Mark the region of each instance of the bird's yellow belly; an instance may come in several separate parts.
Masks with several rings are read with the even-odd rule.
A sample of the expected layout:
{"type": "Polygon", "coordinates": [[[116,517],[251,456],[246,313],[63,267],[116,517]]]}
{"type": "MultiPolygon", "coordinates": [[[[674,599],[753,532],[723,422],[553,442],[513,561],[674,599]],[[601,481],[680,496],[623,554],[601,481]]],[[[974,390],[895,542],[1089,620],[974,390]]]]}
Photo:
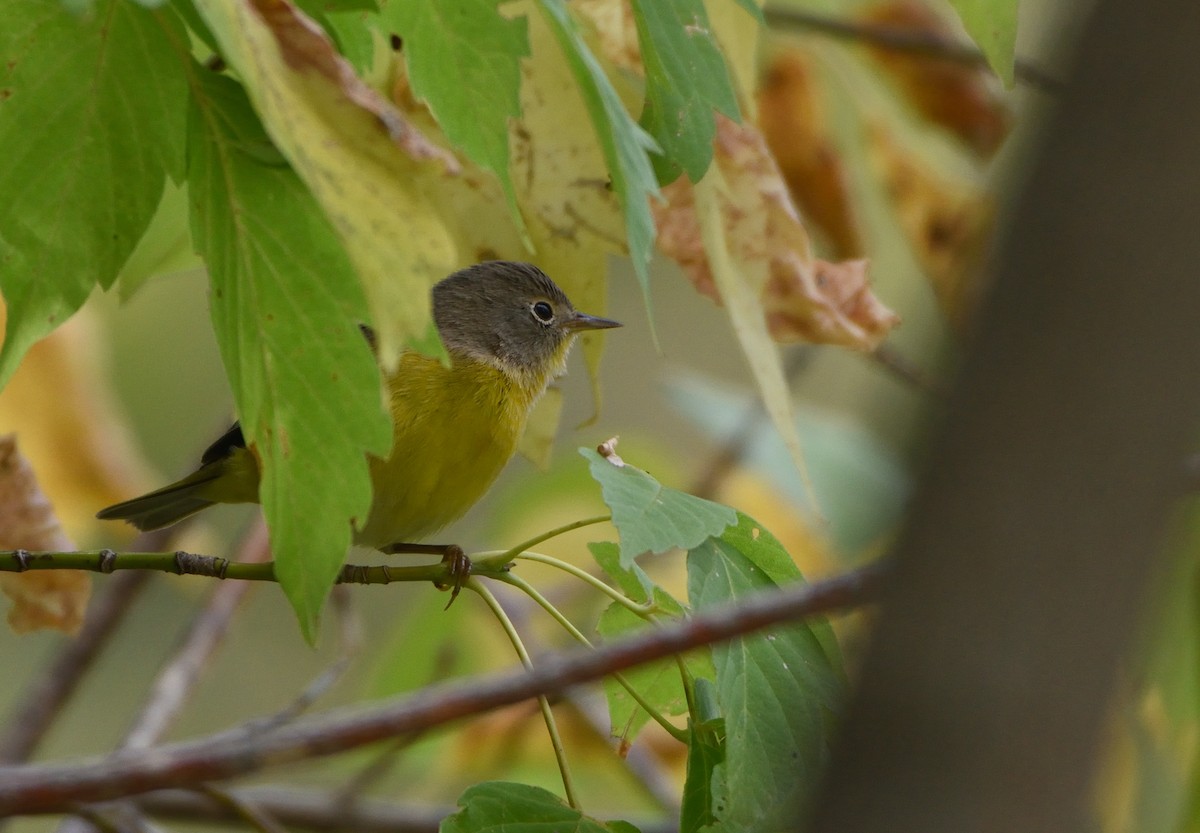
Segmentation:
{"type": "Polygon", "coordinates": [[[403,361],[429,363],[419,374],[402,365],[396,378],[418,381],[397,385],[393,379],[392,403],[396,434],[391,455],[387,460],[371,459],[374,498],[370,515],[356,530],[355,543],[378,548],[393,543],[419,541],[462,515],[483,496],[514,452],[529,410],[540,391],[525,392],[497,369],[484,365],[446,369],[427,358],[409,355],[403,361]]]}

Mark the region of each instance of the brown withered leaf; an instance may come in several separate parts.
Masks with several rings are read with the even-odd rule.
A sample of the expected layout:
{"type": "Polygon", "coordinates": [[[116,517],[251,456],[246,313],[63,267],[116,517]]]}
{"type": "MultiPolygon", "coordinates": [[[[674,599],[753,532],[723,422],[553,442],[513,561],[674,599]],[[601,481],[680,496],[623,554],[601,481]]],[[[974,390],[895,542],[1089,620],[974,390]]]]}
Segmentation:
{"type": "MultiPolygon", "coordinates": [[[[75,548],[60,526],[50,503],[40,489],[31,466],[18,450],[15,435],[0,436],[0,549],[67,551],[75,548]]],[[[81,624],[90,593],[90,578],[83,572],[54,570],[22,573],[0,573],[0,590],[13,601],[7,620],[14,631],[21,633],[41,628],[52,628],[71,633],[76,632],[81,624]]]]}
{"type": "Polygon", "coordinates": [[[758,92],[758,123],[779,166],[793,198],[797,202],[806,221],[821,233],[837,258],[862,257],[864,250],[860,224],[852,202],[847,173],[841,156],[833,140],[811,59],[803,50],[793,48],[778,53],[769,61],[758,92]]]}
{"type": "MultiPolygon", "coordinates": [[[[715,161],[726,186],[721,191],[721,217],[729,254],[745,282],[759,290],[772,337],[779,341],[805,340],[869,350],[877,346],[900,319],[869,292],[864,266],[823,264],[813,258],[807,234],[762,134],[752,126],[719,117],[715,161]]],[[[680,264],[700,292],[720,301],[699,227],[692,184],[679,180],[664,189],[666,204],[654,206],[659,235],[658,248],[680,264]]]]}
{"type": "Polygon", "coordinates": [[[280,0],[195,0],[194,4],[217,40],[224,58],[237,73],[273,141],[311,191],[342,242],[362,282],[378,339],[378,354],[384,367],[394,367],[406,343],[426,336],[430,314],[429,287],[454,268],[458,252],[436,207],[415,179],[430,168],[442,177],[458,173],[461,167],[454,155],[422,134],[397,107],[359,78],[319,27],[292,4],[280,0]]]}
{"type": "Polygon", "coordinates": [[[954,326],[961,327],[971,305],[967,294],[971,286],[968,278],[975,272],[992,227],[993,205],[978,187],[964,182],[955,182],[901,146],[890,132],[877,123],[868,128],[869,157],[917,259],[929,277],[944,313],[954,326]]]}
{"type": "MultiPolygon", "coordinates": [[[[813,265],[816,287],[832,305],[852,321],[876,322],[897,320],[895,315],[876,298],[871,291],[867,275],[869,263],[867,259],[830,262],[815,258],[813,265]]],[[[764,307],[769,329],[777,341],[786,342],[816,339],[828,326],[818,315],[815,328],[813,317],[808,312],[810,305],[802,293],[808,289],[800,282],[790,278],[786,273],[773,272],[764,297],[764,307]]]]}
{"type": "MultiPolygon", "coordinates": [[[[973,66],[944,57],[893,50],[877,44],[868,44],[868,52],[877,64],[896,82],[902,95],[916,111],[928,120],[957,136],[982,157],[988,158],[999,148],[1011,127],[1011,114],[1000,95],[996,79],[984,65],[973,66]]],[[[920,32],[951,42],[957,37],[943,19],[920,0],[889,0],[863,10],[860,19],[866,23],[906,32],[920,32]]]]}
{"type": "MultiPolygon", "coordinates": [[[[106,375],[97,357],[105,352],[98,344],[92,314],[86,308],[32,347],[9,383],[0,394],[0,432],[18,434],[23,453],[37,471],[39,485],[51,501],[68,537],[87,538],[94,534],[100,523],[94,517],[96,510],[144,490],[155,480],[137,451],[125,423],[102,380],[106,375]]],[[[106,525],[105,535],[125,536],[132,533],[127,525],[106,525]]],[[[5,315],[0,305],[0,323],[5,315]]]]}
{"type": "Polygon", "coordinates": [[[282,57],[289,68],[297,72],[311,71],[321,77],[350,102],[373,116],[394,144],[402,149],[415,160],[431,160],[440,163],[448,173],[457,173],[461,166],[453,154],[432,142],[412,126],[399,110],[357,76],[349,62],[341,56],[323,30],[292,3],[285,0],[248,0],[274,35],[282,57]]]}

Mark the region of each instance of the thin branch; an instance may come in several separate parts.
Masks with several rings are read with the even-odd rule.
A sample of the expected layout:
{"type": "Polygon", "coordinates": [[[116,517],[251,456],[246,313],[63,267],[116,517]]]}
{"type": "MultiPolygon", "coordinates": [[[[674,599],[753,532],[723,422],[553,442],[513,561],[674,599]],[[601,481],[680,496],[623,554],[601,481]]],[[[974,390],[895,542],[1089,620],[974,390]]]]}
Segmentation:
{"type": "Polygon", "coordinates": [[[918,390],[923,393],[940,398],[946,396],[946,388],[942,382],[926,372],[907,356],[886,344],[880,346],[867,355],[876,363],[888,371],[897,379],[918,390]]]}
{"type": "MultiPolygon", "coordinates": [[[[0,551],[0,572],[23,572],[31,570],[81,570],[108,574],[128,570],[155,571],[175,574],[250,581],[277,581],[273,562],[249,563],[179,551],[173,553],[155,552],[130,552],[118,553],[110,549],[74,552],[52,552],[17,550],[0,551]]],[[[340,584],[388,584],[394,582],[430,582],[445,586],[453,585],[457,577],[448,563],[426,565],[390,566],[343,565],[336,581],[340,584]]],[[[472,574],[487,577],[499,576],[507,570],[507,563],[500,563],[503,559],[473,562],[472,574]]]]}
{"type": "MultiPolygon", "coordinates": [[[[232,619],[252,585],[245,583],[217,585],[206,604],[194,617],[175,655],[158,675],[142,709],[135,719],[121,746],[122,749],[145,749],[157,743],[177,717],[195,691],[199,677],[222,642],[232,619]]],[[[239,548],[239,562],[263,563],[270,554],[265,525],[256,523],[239,548]]]]}
{"type": "MultiPolygon", "coordinates": [[[[951,61],[970,66],[989,66],[986,56],[974,46],[956,41],[930,32],[828,16],[796,9],[768,6],[763,13],[769,24],[802,29],[845,40],[864,41],[881,48],[951,61]]],[[[1019,59],[1014,59],[1014,75],[1016,79],[1047,92],[1058,93],[1063,90],[1063,82],[1040,68],[1019,59]]]]}
{"type": "Polygon", "coordinates": [[[104,800],[174,786],[225,779],[293,761],[335,754],[401,734],[444,724],[540,695],[551,694],[629,667],[803,617],[839,611],[869,603],[876,597],[885,568],[872,565],[821,582],[765,593],[737,605],[706,611],[683,621],[588,651],[574,651],[543,659],[533,670],[518,670],[470,681],[434,686],[376,708],[334,710],[261,736],[204,739],[159,747],[154,756],[117,754],[85,762],[0,768],[0,815],[58,812],[77,802],[104,800]]]}
{"type": "MultiPolygon", "coordinates": [[[[272,818],[294,830],[303,830],[315,833],[342,833],[351,829],[357,833],[437,833],[442,820],[456,811],[455,807],[420,809],[374,800],[364,800],[346,808],[337,794],[265,787],[230,791],[229,795],[246,805],[270,814],[272,818]]],[[[205,796],[183,790],[162,790],[140,797],[137,801],[143,812],[158,818],[183,821],[208,821],[240,826],[240,820],[233,811],[205,796]]],[[[670,833],[679,829],[676,821],[635,820],[636,828],[644,833],[670,833]]]]}
{"type": "MultiPolygon", "coordinates": [[[[158,673],[143,704],[118,748],[122,750],[145,750],[156,744],[175,721],[197,689],[198,680],[227,633],[229,623],[253,585],[244,581],[216,585],[204,606],[195,613],[174,655],[158,673]]],[[[260,522],[253,526],[239,546],[238,561],[261,562],[270,556],[266,527],[260,522]]],[[[96,829],[95,821],[90,815],[64,821],[56,833],[87,833],[96,829]]],[[[121,805],[108,805],[102,812],[106,814],[120,812],[122,817],[137,818],[137,808],[128,803],[121,805]]],[[[256,818],[248,809],[244,814],[247,819],[256,818]]]]}
{"type": "Polygon", "coordinates": [[[265,717],[255,718],[234,731],[252,734],[268,732],[297,718],[307,710],[342,678],[354,660],[361,653],[363,642],[362,625],[346,592],[346,586],[339,585],[334,587],[331,597],[332,607],[336,617],[341,650],[337,659],[308,684],[305,688],[292,702],[276,713],[265,717]]]}
{"type": "Polygon", "coordinates": [[[238,794],[207,785],[200,788],[197,793],[206,796],[231,813],[240,821],[263,833],[287,833],[286,829],[273,814],[238,794]]]}

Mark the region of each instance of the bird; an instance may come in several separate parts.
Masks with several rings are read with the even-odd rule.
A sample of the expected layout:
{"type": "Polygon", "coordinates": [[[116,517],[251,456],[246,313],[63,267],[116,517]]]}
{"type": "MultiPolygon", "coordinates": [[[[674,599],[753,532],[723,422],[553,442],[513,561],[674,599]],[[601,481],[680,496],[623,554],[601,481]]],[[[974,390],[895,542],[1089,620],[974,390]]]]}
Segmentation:
{"type": "MultiPolygon", "coordinates": [[[[402,353],[396,369],[384,377],[394,426],[392,449],[386,458],[367,455],[373,488],[373,501],[366,519],[353,524],[353,543],[390,552],[436,552],[440,547],[407,549],[461,516],[483,496],[515,452],[531,410],[554,378],[564,373],[569,350],[578,333],[620,327],[620,322],[577,311],[565,293],[541,269],[529,263],[495,260],[463,268],[437,283],[432,290],[433,318],[450,363],[409,350],[402,353]]],[[[168,526],[215,504],[257,502],[260,473],[257,457],[248,445],[238,422],[204,452],[198,469],[175,483],[99,511],[98,519],[124,520],[144,531],[168,526]]]]}

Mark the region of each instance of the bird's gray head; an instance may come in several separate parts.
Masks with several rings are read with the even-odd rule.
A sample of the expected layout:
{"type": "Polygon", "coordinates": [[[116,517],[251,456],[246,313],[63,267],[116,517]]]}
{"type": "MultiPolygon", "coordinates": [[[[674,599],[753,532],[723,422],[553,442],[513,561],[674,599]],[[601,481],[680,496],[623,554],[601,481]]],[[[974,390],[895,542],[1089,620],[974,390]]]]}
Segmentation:
{"type": "Polygon", "coordinates": [[[486,362],[514,376],[543,382],[562,371],[571,341],[579,331],[622,326],[617,322],[577,312],[562,290],[538,268],[528,263],[504,261],[488,261],[460,270],[438,283],[433,290],[433,315],[440,335],[450,355],[486,362]]]}

